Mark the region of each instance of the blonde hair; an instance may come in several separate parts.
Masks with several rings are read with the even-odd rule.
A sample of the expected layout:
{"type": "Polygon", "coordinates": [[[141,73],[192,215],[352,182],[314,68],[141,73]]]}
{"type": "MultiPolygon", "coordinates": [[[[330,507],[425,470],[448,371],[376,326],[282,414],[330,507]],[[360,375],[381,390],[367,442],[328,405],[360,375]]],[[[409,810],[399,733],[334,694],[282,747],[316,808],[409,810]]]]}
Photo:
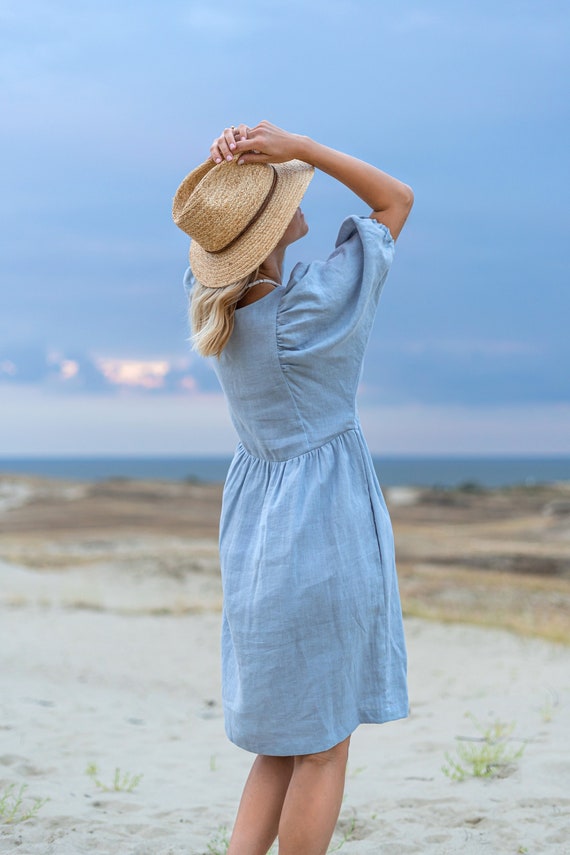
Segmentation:
{"type": "Polygon", "coordinates": [[[189,314],[192,333],[190,339],[193,349],[203,356],[214,356],[219,357],[233,330],[236,304],[242,299],[247,292],[250,285],[258,277],[259,267],[251,273],[235,282],[223,287],[209,288],[195,280],[192,290],[191,303],[189,314]]]}

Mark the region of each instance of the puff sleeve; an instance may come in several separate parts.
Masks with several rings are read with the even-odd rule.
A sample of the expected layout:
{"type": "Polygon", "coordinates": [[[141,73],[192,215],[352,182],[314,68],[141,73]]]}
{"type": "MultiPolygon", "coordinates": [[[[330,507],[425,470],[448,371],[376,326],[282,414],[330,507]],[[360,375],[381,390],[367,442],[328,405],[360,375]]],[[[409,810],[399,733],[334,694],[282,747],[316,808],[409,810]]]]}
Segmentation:
{"type": "Polygon", "coordinates": [[[190,267],[188,267],[185,272],[183,279],[183,285],[186,295],[190,299],[192,290],[195,280],[192,271],[190,267]]]}
{"type": "Polygon", "coordinates": [[[369,217],[351,216],[344,220],[339,231],[334,250],[326,260],[314,262],[308,265],[296,265],[282,295],[278,312],[278,339],[283,351],[331,352],[359,339],[365,344],[371,329],[379,299],[394,256],[395,244],[388,227],[369,217]]]}

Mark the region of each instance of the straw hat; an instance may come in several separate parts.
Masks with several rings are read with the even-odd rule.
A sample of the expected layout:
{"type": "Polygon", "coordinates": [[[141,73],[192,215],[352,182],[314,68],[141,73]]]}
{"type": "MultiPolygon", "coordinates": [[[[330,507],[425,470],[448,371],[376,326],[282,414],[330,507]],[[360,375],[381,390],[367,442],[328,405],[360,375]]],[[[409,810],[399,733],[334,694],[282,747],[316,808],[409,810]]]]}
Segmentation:
{"type": "Polygon", "coordinates": [[[256,269],[275,248],[290,222],[314,174],[314,167],[297,159],[275,164],[257,163],[238,165],[235,160],[218,164],[208,160],[196,168],[182,181],[174,197],[172,214],[175,224],[192,238],[190,253],[190,263],[194,277],[204,285],[211,288],[222,287],[243,278],[256,269]]]}

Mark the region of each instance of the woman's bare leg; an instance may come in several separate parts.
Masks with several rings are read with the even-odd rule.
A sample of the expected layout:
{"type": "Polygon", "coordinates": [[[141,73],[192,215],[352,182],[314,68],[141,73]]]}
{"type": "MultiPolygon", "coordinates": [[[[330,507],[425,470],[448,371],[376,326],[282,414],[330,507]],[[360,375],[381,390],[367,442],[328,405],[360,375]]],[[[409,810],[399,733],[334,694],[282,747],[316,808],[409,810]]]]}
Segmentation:
{"type": "Polygon", "coordinates": [[[254,761],[243,791],[234,828],[232,833],[227,855],[266,855],[277,835],[280,816],[294,766],[294,758],[260,755],[254,761]]]}
{"type": "Polygon", "coordinates": [[[350,737],[327,751],[295,757],[293,772],[283,805],[278,831],[279,845],[279,855],[325,855],[332,837],[339,813],[344,791],[346,767],[350,737]]]}

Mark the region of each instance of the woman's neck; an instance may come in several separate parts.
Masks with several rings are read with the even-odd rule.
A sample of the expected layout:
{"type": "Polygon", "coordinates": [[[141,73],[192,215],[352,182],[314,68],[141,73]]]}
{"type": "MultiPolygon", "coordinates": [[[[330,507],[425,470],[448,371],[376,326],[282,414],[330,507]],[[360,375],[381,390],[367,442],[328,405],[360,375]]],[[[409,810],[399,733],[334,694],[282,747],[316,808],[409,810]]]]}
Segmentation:
{"type": "Polygon", "coordinates": [[[266,278],[281,285],[282,278],[285,250],[285,249],[278,248],[273,251],[261,265],[258,274],[258,278],[266,278]]]}

